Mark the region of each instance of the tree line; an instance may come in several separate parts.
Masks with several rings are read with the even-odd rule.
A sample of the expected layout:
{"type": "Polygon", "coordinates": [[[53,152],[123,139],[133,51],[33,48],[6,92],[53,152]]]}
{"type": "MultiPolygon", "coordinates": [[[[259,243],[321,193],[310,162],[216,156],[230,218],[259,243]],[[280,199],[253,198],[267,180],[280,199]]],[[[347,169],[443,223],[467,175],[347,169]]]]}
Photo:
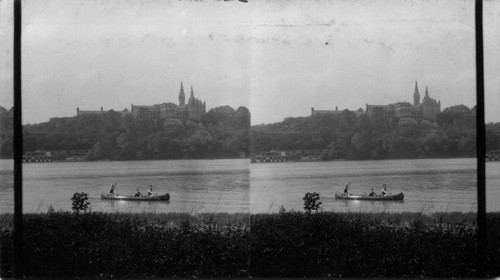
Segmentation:
{"type": "MultiPolygon", "coordinates": [[[[423,120],[419,121],[410,118],[392,119],[381,112],[370,114],[345,110],[335,114],[318,115],[306,117],[291,117],[273,124],[250,126],[250,111],[245,107],[240,107],[235,110],[229,106],[224,106],[213,108],[203,115],[200,121],[173,119],[150,121],[111,110],[100,115],[85,115],[61,118],[53,118],[47,122],[36,124],[28,124],[23,127],[23,151],[47,150],[51,151],[66,150],[87,150],[87,160],[109,159],[114,160],[203,158],[249,156],[250,150],[254,154],[265,151],[278,150],[326,149],[322,156],[323,160],[344,159],[374,159],[440,157],[474,157],[476,153],[476,111],[464,105],[457,105],[445,109],[438,114],[435,121],[423,120]]],[[[13,158],[13,131],[12,108],[8,110],[0,106],[0,158],[13,158]]],[[[486,124],[486,151],[500,149],[500,122],[486,124]]]]}
{"type": "MultiPolygon", "coordinates": [[[[245,107],[240,107],[235,110],[229,106],[220,106],[212,109],[202,116],[201,121],[173,119],[164,119],[150,120],[146,118],[136,118],[129,114],[124,114],[111,110],[102,114],[82,115],[73,117],[53,118],[47,122],[36,124],[23,125],[23,148],[24,152],[37,150],[48,151],[73,150],[86,150],[86,160],[109,159],[114,160],[165,159],[229,157],[240,157],[249,155],[249,145],[250,111],[245,107]]],[[[12,156],[12,134],[2,137],[1,148],[3,158],[12,156]]],[[[12,124],[8,114],[2,114],[1,124],[12,124]]]]}
{"type": "MultiPolygon", "coordinates": [[[[476,157],[476,114],[475,107],[471,109],[464,105],[457,105],[445,109],[438,114],[435,121],[425,120],[418,121],[411,118],[391,118],[383,112],[375,112],[370,115],[365,112],[356,112],[345,110],[335,114],[326,114],[303,117],[287,118],[281,122],[265,125],[253,126],[251,132],[251,145],[253,154],[271,150],[327,149],[321,156],[323,160],[346,159],[360,160],[365,159],[420,158],[443,157],[476,157]]],[[[500,123],[491,123],[487,125],[486,138],[486,150],[500,149],[500,136],[492,131],[500,131],[500,123]]]]}

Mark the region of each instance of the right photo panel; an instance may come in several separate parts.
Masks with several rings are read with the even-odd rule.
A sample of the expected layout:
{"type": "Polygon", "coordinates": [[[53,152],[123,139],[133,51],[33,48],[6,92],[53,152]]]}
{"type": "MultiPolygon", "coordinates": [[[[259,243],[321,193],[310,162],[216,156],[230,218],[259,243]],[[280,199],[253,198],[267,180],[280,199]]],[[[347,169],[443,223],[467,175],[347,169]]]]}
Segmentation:
{"type": "MultiPolygon", "coordinates": [[[[251,183],[251,212],[256,213],[274,213],[283,210],[303,211],[306,193],[317,193],[322,211],[374,213],[400,213],[475,212],[477,208],[476,185],[476,83],[474,1],[295,1],[285,2],[259,1],[252,6],[251,183]]],[[[499,1],[486,1],[485,6],[485,35],[487,150],[492,163],[487,165],[488,195],[487,211],[499,211],[500,191],[494,187],[500,184],[499,166],[493,163],[499,152],[500,116],[498,108],[500,84],[500,61],[498,53],[500,32],[492,27],[498,21],[499,1]]]]}
{"type": "Polygon", "coordinates": [[[252,268],[254,277],[404,277],[497,277],[500,241],[500,114],[498,109],[500,86],[500,1],[484,1],[484,53],[485,69],[486,171],[487,248],[479,254],[477,229],[478,189],[476,71],[475,1],[264,1],[252,2],[251,123],[250,206],[252,236],[258,241],[253,245],[252,268]]]}

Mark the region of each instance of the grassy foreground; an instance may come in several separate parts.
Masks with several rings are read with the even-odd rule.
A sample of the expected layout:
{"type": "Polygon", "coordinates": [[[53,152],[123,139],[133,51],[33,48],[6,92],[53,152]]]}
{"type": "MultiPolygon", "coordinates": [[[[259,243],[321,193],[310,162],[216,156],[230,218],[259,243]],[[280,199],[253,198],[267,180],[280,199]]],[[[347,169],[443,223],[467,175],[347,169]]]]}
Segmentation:
{"type": "MultiPolygon", "coordinates": [[[[475,214],[451,213],[440,213],[429,215],[417,213],[374,214],[321,212],[317,213],[285,212],[277,214],[205,214],[192,216],[187,214],[130,214],[50,212],[46,214],[25,214],[24,272],[27,277],[88,277],[95,278],[128,277],[146,278],[153,277],[400,277],[477,277],[480,264],[476,262],[476,237],[475,214]]],[[[500,213],[488,213],[488,239],[487,262],[484,266],[489,277],[500,276],[500,213]]],[[[12,231],[11,215],[2,215],[0,219],[0,277],[11,277],[12,231]]]]}

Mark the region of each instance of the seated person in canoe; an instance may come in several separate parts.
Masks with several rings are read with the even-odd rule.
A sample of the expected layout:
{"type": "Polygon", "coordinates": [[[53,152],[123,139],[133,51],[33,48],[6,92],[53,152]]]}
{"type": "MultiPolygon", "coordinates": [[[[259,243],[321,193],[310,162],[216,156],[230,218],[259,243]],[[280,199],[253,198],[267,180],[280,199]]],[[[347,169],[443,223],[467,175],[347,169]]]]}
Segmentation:
{"type": "Polygon", "coordinates": [[[148,197],[153,196],[153,191],[152,193],[153,186],[151,185],[150,184],[147,191],[147,195],[148,197]]]}
{"type": "Polygon", "coordinates": [[[139,188],[137,188],[136,193],[135,192],[134,197],[142,197],[143,196],[141,192],[140,193],[139,188]]]}
{"type": "Polygon", "coordinates": [[[387,192],[387,188],[386,184],[383,184],[382,195],[382,196],[386,196],[390,193],[387,192]]]}
{"type": "Polygon", "coordinates": [[[368,196],[376,196],[376,194],[373,189],[372,187],[371,190],[371,191],[368,196]]]}

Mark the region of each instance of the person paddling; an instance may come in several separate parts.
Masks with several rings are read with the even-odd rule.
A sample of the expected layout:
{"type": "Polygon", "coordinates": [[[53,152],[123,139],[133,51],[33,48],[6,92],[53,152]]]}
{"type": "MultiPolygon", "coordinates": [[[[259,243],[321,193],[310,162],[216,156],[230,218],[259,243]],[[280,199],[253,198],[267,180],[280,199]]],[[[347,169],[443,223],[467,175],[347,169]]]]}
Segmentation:
{"type": "Polygon", "coordinates": [[[388,195],[387,188],[386,184],[383,184],[382,195],[383,196],[384,196],[388,195]]]}
{"type": "Polygon", "coordinates": [[[344,195],[348,195],[348,190],[350,186],[351,183],[347,183],[346,185],[345,183],[344,194],[344,195]]]}
{"type": "Polygon", "coordinates": [[[110,194],[114,195],[114,191],[115,189],[116,183],[112,183],[111,186],[111,188],[109,192],[110,194]]]}

